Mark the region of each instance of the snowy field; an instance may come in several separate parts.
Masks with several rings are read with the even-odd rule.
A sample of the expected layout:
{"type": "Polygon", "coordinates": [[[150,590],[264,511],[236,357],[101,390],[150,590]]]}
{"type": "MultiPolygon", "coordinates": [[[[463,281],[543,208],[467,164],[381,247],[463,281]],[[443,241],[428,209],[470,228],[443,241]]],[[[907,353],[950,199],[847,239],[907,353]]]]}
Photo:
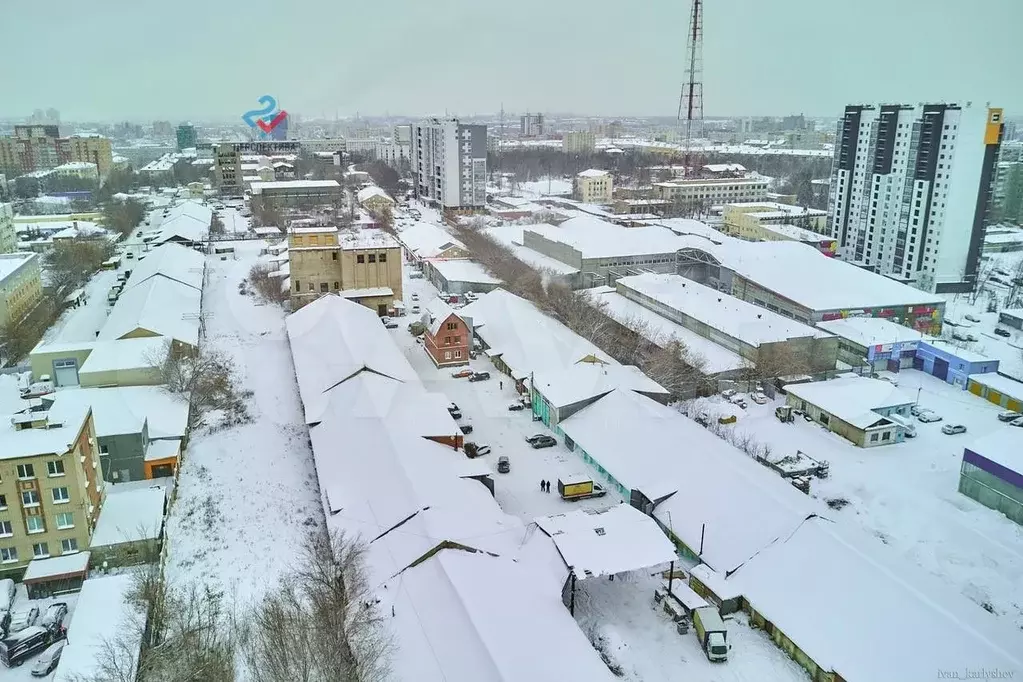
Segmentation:
{"type": "MultiPolygon", "coordinates": [[[[662,611],[654,608],[652,596],[659,580],[640,571],[612,581],[593,579],[578,584],[575,618],[592,641],[600,639],[608,656],[624,669],[624,679],[636,682],[658,682],[662,680],[685,680],[689,682],[728,682],[808,680],[806,673],[759,631],[751,628],[741,618],[728,623],[729,637],[735,645],[726,664],[711,664],[701,650],[693,633],[679,635],[662,611]]],[[[535,517],[588,508],[604,508],[621,503],[620,498],[610,491],[606,497],[569,503],[561,500],[555,489],[559,470],[586,471],[588,466],[561,444],[550,449],[533,450],[523,438],[534,433],[550,433],[541,422],[533,422],[529,410],[511,412],[506,408],[516,397],[513,383],[482,356],[470,364],[474,370],[491,372],[491,380],[471,383],[451,376],[455,368],[437,369],[406,327],[413,317],[405,317],[397,329],[391,331],[428,390],[443,393],[460,407],[474,431],[465,439],[490,445],[493,452],[485,457],[494,471],[496,498],[504,510],[530,523],[535,517]],[[497,457],[504,455],[510,457],[511,473],[496,473],[497,457]],[[540,479],[552,480],[555,486],[550,494],[540,492],[540,479]]],[[[411,294],[418,293],[423,306],[438,293],[427,280],[406,278],[403,287],[406,305],[412,306],[411,294]]]]}
{"type": "Polygon", "coordinates": [[[271,588],[299,555],[306,534],[323,521],[307,430],[302,417],[292,364],[284,329],[284,313],[279,307],[260,304],[253,297],[239,294],[238,285],[246,277],[265,241],[236,242],[237,260],[207,259],[207,282],[203,296],[207,343],[232,356],[244,389],[254,392],[248,403],[253,422],[211,433],[195,432],[183,456],[177,498],[167,523],[168,551],[167,575],[172,584],[199,582],[225,593],[226,598],[243,608],[271,588]]]}
{"type": "MultiPolygon", "coordinates": [[[[12,615],[33,606],[37,606],[41,617],[49,605],[56,602],[64,602],[68,608],[68,612],[63,621],[65,627],[69,626],[72,620],[79,595],[75,593],[34,600],[29,600],[24,584],[18,583],[16,589],[16,595],[12,610],[12,615]]],[[[32,677],[31,670],[39,654],[28,659],[20,667],[10,668],[0,665],[0,682],[27,682],[31,680],[45,682],[53,679],[55,671],[43,677],[32,677]]]]}
{"type": "Polygon", "coordinates": [[[931,423],[914,422],[918,437],[890,446],[868,449],[860,448],[816,424],[797,418],[794,424],[783,424],[774,417],[774,409],[782,400],[740,409],[719,398],[700,399],[700,408],[713,417],[722,414],[737,414],[739,420],[733,428],[771,446],[774,454],[795,453],[796,449],[831,464],[829,479],[812,479],[810,495],[825,500],[847,500],[847,506],[828,515],[857,525],[877,539],[880,547],[886,546],[933,575],[980,606],[988,604],[1006,628],[1023,628],[1023,528],[956,491],[964,446],[996,430],[1015,428],[997,420],[998,406],[917,370],[904,370],[898,374],[899,388],[915,398],[919,390],[919,404],[940,414],[944,421],[931,423]],[[967,426],[968,433],[950,436],[941,433],[942,425],[955,422],[967,426]]]}

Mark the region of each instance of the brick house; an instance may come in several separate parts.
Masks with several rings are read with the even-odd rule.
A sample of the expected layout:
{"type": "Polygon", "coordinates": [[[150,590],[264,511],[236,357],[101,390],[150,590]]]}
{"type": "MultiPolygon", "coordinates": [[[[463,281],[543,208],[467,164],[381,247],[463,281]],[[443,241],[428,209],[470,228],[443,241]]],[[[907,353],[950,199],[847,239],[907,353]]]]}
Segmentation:
{"type": "Polygon", "coordinates": [[[438,297],[427,308],[431,320],[424,334],[424,347],[436,366],[443,367],[465,365],[469,364],[469,351],[471,340],[471,331],[463,319],[459,316],[444,302],[438,297]]]}

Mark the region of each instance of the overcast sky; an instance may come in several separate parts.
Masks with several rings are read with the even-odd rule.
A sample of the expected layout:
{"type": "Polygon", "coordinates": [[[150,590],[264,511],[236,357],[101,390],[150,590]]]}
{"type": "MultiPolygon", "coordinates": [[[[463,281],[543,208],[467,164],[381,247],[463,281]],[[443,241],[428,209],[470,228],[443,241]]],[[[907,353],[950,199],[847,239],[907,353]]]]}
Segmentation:
{"type": "MultiPolygon", "coordinates": [[[[168,4],[131,0],[7,2],[2,10],[5,64],[0,73],[0,116],[21,117],[38,108],[57,107],[64,120],[229,119],[255,107],[260,95],[274,94],[283,108],[303,116],[467,114],[524,110],[602,115],[675,115],[685,64],[684,54],[690,0],[355,0],[176,0],[168,4]]],[[[988,0],[982,4],[948,0],[706,0],[704,52],[705,115],[799,114],[837,116],[847,102],[985,101],[1005,107],[1009,116],[1023,114],[1023,0],[988,0]]]]}

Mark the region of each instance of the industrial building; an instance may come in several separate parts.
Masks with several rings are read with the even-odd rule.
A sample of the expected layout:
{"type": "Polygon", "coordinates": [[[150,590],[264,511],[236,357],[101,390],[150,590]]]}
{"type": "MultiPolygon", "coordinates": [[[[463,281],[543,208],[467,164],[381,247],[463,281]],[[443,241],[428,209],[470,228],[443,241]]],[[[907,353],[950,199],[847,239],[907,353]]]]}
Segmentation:
{"type": "Polygon", "coordinates": [[[1023,383],[998,372],[991,372],[983,374],[975,374],[968,377],[967,388],[970,392],[1010,411],[1023,412],[1023,383]]]}
{"type": "Polygon", "coordinates": [[[910,409],[916,402],[914,397],[900,390],[887,381],[862,377],[852,377],[823,381],[785,385],[787,405],[802,411],[815,421],[860,447],[873,447],[901,442],[904,438],[905,429],[897,418],[910,418],[910,409]],[[897,416],[896,420],[888,419],[893,415],[897,416]]]}
{"type": "Polygon", "coordinates": [[[343,201],[343,191],[339,183],[335,180],[290,180],[292,181],[252,182],[251,189],[253,199],[279,207],[293,207],[302,208],[320,205],[340,205],[343,201]]]}
{"type": "Polygon", "coordinates": [[[1023,429],[1008,428],[999,430],[982,438],[964,449],[963,458],[958,488],[959,492],[989,508],[1000,512],[1019,525],[1023,526],[1023,429]]]}

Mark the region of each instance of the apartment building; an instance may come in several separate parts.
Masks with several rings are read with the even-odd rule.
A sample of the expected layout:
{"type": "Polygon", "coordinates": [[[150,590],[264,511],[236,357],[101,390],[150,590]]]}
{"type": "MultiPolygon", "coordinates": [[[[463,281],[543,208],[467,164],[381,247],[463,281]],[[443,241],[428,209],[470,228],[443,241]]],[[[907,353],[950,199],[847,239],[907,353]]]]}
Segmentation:
{"type": "Polygon", "coordinates": [[[543,137],[545,130],[545,121],[543,113],[536,113],[532,114],[527,112],[526,114],[520,117],[520,136],[530,138],[543,137]]]}
{"type": "Polygon", "coordinates": [[[13,137],[0,137],[0,171],[16,175],[51,169],[70,162],[86,162],[95,164],[103,178],[108,174],[113,164],[112,146],[109,139],[97,135],[61,137],[57,125],[15,125],[13,137]]]}
{"type": "Polygon", "coordinates": [[[49,411],[29,409],[14,415],[0,425],[0,577],[19,579],[29,562],[88,549],[102,503],[103,489],[91,409],[87,406],[76,405],[69,409],[60,409],[57,400],[49,411]]]}
{"type": "Polygon", "coordinates": [[[40,257],[34,253],[0,253],[0,326],[19,321],[38,304],[43,295],[40,266],[40,257]]]}
{"type": "Polygon", "coordinates": [[[611,204],[613,194],[613,178],[609,172],[596,169],[588,169],[577,174],[574,179],[573,188],[573,198],[584,203],[597,204],[611,204]]]}
{"type": "Polygon", "coordinates": [[[829,204],[830,234],[838,239],[844,259],[933,293],[951,293],[972,290],[976,284],[978,267],[1003,133],[1002,109],[966,104],[906,105],[849,105],[838,125],[829,204]]]}
{"type": "Polygon", "coordinates": [[[767,197],[768,181],[764,178],[717,178],[711,179],[696,178],[653,183],[653,198],[665,200],[691,205],[699,204],[707,206],[728,203],[764,201],[767,197]]]}
{"type": "Polygon", "coordinates": [[[385,315],[393,309],[394,300],[402,300],[402,269],[401,246],[389,235],[377,229],[347,230],[341,231],[333,226],[295,226],[289,229],[289,259],[292,309],[295,310],[324,294],[335,293],[373,309],[380,315],[385,315]]]}
{"type": "Polygon", "coordinates": [[[213,144],[214,170],[214,176],[215,184],[221,194],[232,196],[243,196],[243,185],[242,154],[240,149],[232,142],[213,144]]]}
{"type": "Polygon", "coordinates": [[[569,154],[592,154],[595,150],[596,137],[593,132],[587,131],[570,131],[563,134],[562,147],[564,153],[569,154]]]}
{"type": "Polygon", "coordinates": [[[14,223],[13,204],[0,202],[0,254],[12,253],[16,250],[18,241],[17,232],[14,223]]]}
{"type": "Polygon", "coordinates": [[[180,124],[176,131],[176,135],[177,147],[179,151],[185,149],[196,148],[198,139],[196,128],[190,124],[180,124]]]}
{"type": "Polygon", "coordinates": [[[484,209],[486,202],[486,185],[487,127],[480,124],[462,124],[456,119],[431,119],[412,126],[411,161],[416,197],[442,209],[463,210],[484,209]]]}

